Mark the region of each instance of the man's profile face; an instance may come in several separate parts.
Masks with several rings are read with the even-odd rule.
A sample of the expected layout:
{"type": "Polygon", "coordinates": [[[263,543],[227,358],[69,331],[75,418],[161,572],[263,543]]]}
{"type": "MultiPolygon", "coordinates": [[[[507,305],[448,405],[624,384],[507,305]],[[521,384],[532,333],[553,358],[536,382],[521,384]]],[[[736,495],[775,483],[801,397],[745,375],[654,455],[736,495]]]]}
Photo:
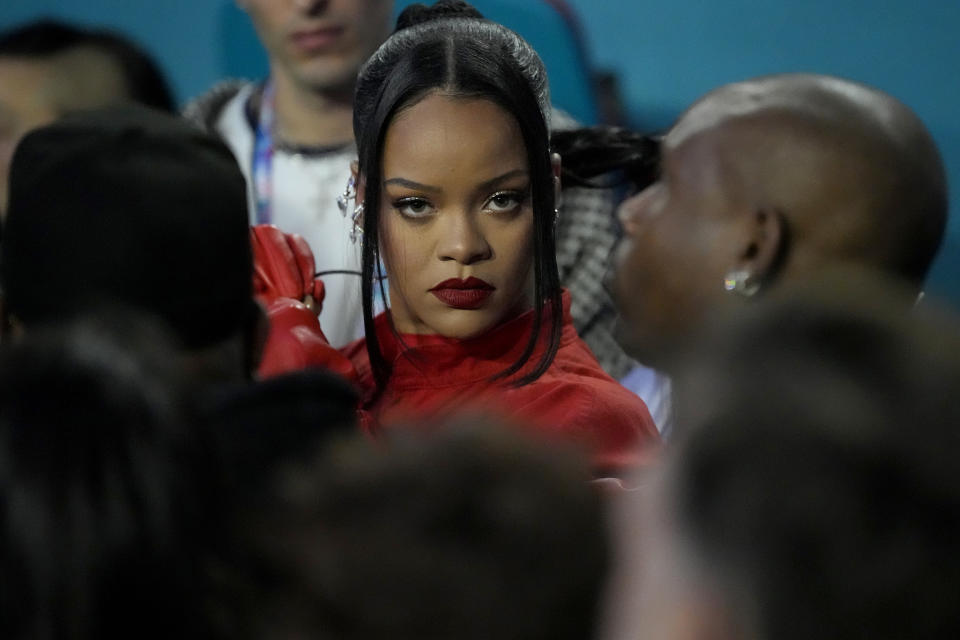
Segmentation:
{"type": "Polygon", "coordinates": [[[730,149],[722,126],[703,118],[708,125],[700,127],[690,120],[702,120],[702,114],[695,108],[682,118],[665,138],[662,146],[660,175],[656,182],[621,205],[617,213],[623,227],[623,237],[614,256],[608,287],[617,305],[620,316],[619,340],[626,351],[642,362],[662,365],[664,355],[686,340],[711,308],[725,296],[724,275],[737,261],[738,245],[731,213],[735,207],[725,166],[730,149]]]}
{"type": "Polygon", "coordinates": [[[0,57],[0,215],[6,210],[8,187],[8,177],[11,159],[16,145],[23,136],[32,129],[52,122],[58,115],[47,95],[47,85],[50,72],[49,67],[46,63],[19,57],[0,57]]]}
{"type": "Polygon", "coordinates": [[[393,0],[237,0],[238,4],[250,15],[259,37],[270,57],[272,72],[279,67],[297,84],[313,90],[342,89],[351,87],[360,67],[389,34],[393,7],[393,0]]]}

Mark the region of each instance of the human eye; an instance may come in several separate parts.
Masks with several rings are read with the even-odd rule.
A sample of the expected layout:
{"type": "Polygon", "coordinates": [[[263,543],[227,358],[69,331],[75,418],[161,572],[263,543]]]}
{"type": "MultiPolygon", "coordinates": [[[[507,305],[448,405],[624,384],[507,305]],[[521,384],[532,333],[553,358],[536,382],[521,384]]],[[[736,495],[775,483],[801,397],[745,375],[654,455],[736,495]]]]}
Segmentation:
{"type": "Polygon", "coordinates": [[[422,219],[432,214],[434,210],[433,206],[425,199],[417,197],[400,198],[393,202],[394,209],[404,217],[414,219],[422,219]]]}
{"type": "Polygon", "coordinates": [[[521,191],[509,190],[495,193],[484,204],[484,210],[496,213],[508,212],[513,211],[521,207],[527,195],[521,191]]]}

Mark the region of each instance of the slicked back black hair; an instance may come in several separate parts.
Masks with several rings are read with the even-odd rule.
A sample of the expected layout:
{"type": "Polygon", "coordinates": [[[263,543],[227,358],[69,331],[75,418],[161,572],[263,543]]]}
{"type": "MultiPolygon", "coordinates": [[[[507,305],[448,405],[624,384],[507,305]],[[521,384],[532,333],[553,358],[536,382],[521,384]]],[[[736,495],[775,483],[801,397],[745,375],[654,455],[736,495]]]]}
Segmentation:
{"type": "Polygon", "coordinates": [[[523,370],[540,340],[545,316],[549,319],[546,351],[532,370],[512,382],[518,386],[536,380],[549,367],[558,349],[562,324],[561,293],[555,253],[555,204],[549,146],[549,94],[545,69],[539,57],[521,37],[501,25],[479,18],[476,10],[462,2],[440,2],[430,8],[413,5],[398,18],[398,29],[361,68],[355,95],[354,131],[358,149],[359,167],[365,181],[362,263],[363,312],[370,363],[380,389],[389,375],[389,366],[378,343],[373,320],[373,295],[379,269],[379,215],[381,199],[382,155],[386,132],[396,114],[434,92],[457,97],[484,99],[495,103],[516,119],[523,136],[531,178],[534,229],[535,323],[529,343],[519,359],[497,376],[505,379],[523,370]]]}

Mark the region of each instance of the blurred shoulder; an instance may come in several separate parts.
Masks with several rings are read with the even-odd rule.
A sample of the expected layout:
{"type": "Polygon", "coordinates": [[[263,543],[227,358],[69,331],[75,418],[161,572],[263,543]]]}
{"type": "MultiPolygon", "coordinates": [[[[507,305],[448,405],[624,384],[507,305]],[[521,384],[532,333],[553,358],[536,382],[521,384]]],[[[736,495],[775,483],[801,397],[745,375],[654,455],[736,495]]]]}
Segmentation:
{"type": "Polygon", "coordinates": [[[227,79],[217,83],[208,90],[190,100],[184,107],[182,111],[182,116],[204,130],[213,133],[217,132],[217,122],[227,105],[241,94],[251,91],[256,84],[250,80],[240,79],[227,79]]]}

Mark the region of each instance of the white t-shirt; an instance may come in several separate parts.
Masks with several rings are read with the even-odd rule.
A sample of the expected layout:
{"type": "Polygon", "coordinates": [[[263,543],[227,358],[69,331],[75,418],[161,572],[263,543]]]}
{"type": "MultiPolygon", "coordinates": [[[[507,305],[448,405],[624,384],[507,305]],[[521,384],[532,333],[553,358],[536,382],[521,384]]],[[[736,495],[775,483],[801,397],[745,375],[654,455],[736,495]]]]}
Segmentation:
{"type": "MultiPolygon", "coordinates": [[[[285,232],[299,234],[306,240],[314,254],[317,271],[344,270],[359,273],[361,265],[360,244],[350,241],[352,222],[349,216],[342,215],[336,203],[337,196],[343,193],[350,175],[350,162],[356,158],[356,148],[349,146],[327,150],[299,152],[275,149],[272,163],[272,182],[271,222],[285,232]]],[[[337,273],[322,276],[326,293],[319,319],[322,329],[332,345],[338,347],[363,336],[361,297],[361,279],[358,275],[337,273]]],[[[256,85],[251,83],[245,86],[225,105],[216,121],[216,129],[232,150],[247,180],[251,223],[256,223],[257,205],[251,175],[254,140],[254,132],[247,117],[246,104],[256,85]]]]}

